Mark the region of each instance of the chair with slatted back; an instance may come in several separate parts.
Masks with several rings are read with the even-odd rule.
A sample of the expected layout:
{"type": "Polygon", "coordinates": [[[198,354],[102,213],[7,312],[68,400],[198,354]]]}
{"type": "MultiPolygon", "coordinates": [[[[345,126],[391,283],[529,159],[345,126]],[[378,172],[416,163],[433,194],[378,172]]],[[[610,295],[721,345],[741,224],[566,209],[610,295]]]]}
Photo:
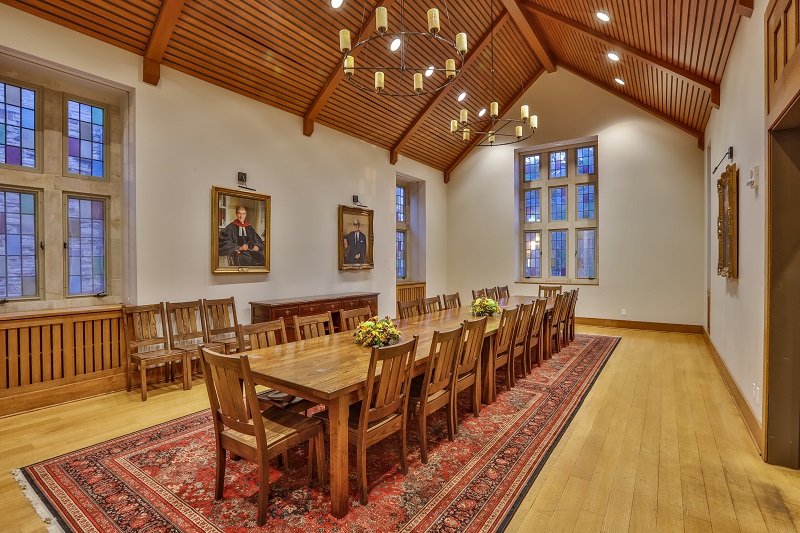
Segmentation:
{"type": "Polygon", "coordinates": [[[452,411],[454,428],[454,433],[458,434],[458,408],[457,395],[467,389],[471,389],[471,406],[474,417],[479,416],[481,405],[481,357],[484,341],[484,337],[487,321],[487,316],[463,322],[463,333],[459,357],[455,372],[454,379],[452,411]]]}
{"type": "Polygon", "coordinates": [[[511,380],[510,385],[511,387],[515,386],[516,382],[517,369],[521,368],[523,377],[527,374],[527,370],[529,366],[527,345],[530,334],[531,321],[534,302],[524,304],[520,304],[517,308],[518,310],[514,334],[508,363],[509,367],[511,380]],[[520,359],[520,365],[517,367],[517,359],[520,359]]]}
{"type": "MultiPolygon", "coordinates": [[[[176,350],[183,350],[189,352],[191,360],[199,360],[198,346],[205,343],[210,350],[221,349],[221,345],[209,345],[205,316],[201,300],[182,302],[166,302],[166,313],[172,348],[176,350]]],[[[202,370],[198,368],[198,372],[202,370]]]]}
{"type": "Polygon", "coordinates": [[[413,300],[406,302],[398,302],[398,315],[400,319],[412,318],[418,316],[422,315],[421,304],[421,300],[413,300]]]}
{"type": "Polygon", "coordinates": [[[534,360],[537,366],[541,365],[544,356],[543,351],[544,342],[543,341],[544,321],[546,314],[547,299],[541,298],[535,300],[532,315],[530,331],[527,346],[528,355],[527,359],[528,365],[527,371],[529,374],[532,370],[534,360]]]}
{"type": "Polygon", "coordinates": [[[410,412],[418,414],[420,448],[421,462],[426,465],[428,461],[427,444],[427,417],[432,413],[447,406],[447,420],[449,441],[454,439],[454,398],[453,391],[455,367],[459,359],[462,345],[463,324],[457,328],[444,332],[434,331],[429,354],[426,364],[424,375],[418,376],[411,381],[409,405],[410,412]]]}
{"type": "Polygon", "coordinates": [[[566,298],[559,321],[559,332],[560,342],[559,346],[563,347],[569,344],[569,314],[573,304],[573,300],[575,297],[575,291],[567,291],[565,294],[566,298]]]}
{"type": "Polygon", "coordinates": [[[133,306],[123,305],[123,318],[126,354],[128,363],[126,377],[127,389],[130,393],[132,386],[132,373],[134,365],[139,369],[142,401],[147,401],[147,380],[146,369],[164,366],[167,379],[174,381],[174,363],[181,363],[183,375],[183,390],[191,389],[190,354],[184,350],[176,350],[171,347],[170,340],[163,303],[149,305],[133,306]]]}
{"type": "Polygon", "coordinates": [[[238,339],[236,336],[236,329],[238,325],[235,302],[234,297],[219,299],[204,299],[203,304],[209,341],[215,344],[222,344],[225,348],[225,353],[234,353],[238,348],[238,339]]]}
{"type": "Polygon", "coordinates": [[[562,286],[558,285],[539,285],[539,297],[549,298],[554,297],[562,293],[562,286]]]}
{"type": "Polygon", "coordinates": [[[339,310],[340,318],[340,331],[350,331],[354,330],[363,322],[373,317],[370,307],[366,305],[366,307],[349,310],[339,310]]]}
{"type": "Polygon", "coordinates": [[[294,336],[297,341],[307,339],[325,336],[334,333],[334,329],[331,311],[315,315],[299,317],[294,317],[294,336]]]}
{"type": "Polygon", "coordinates": [[[472,295],[473,301],[479,298],[486,298],[487,294],[485,289],[480,289],[476,290],[472,290],[472,295]]]}
{"type": "Polygon", "coordinates": [[[486,294],[486,297],[490,298],[496,301],[499,300],[499,295],[496,287],[491,287],[484,289],[484,290],[486,294]]]}
{"type": "MultiPolygon", "coordinates": [[[[366,380],[366,388],[363,400],[350,406],[348,424],[348,439],[350,444],[356,446],[358,484],[361,504],[368,504],[368,497],[366,467],[367,461],[366,448],[395,433],[400,433],[401,455],[400,453],[401,470],[405,475],[408,471],[406,430],[407,428],[409,389],[418,340],[416,334],[411,340],[393,345],[372,349],[366,380]],[[378,368],[380,362],[380,374],[376,377],[378,368]]],[[[314,414],[328,424],[328,410],[314,414]]]]}
{"type": "Polygon", "coordinates": [[[496,401],[497,395],[496,370],[506,366],[506,388],[510,390],[512,383],[512,365],[510,361],[510,355],[513,344],[516,322],[518,312],[518,308],[504,308],[501,313],[499,326],[494,339],[493,355],[494,354],[492,373],[488,377],[489,382],[490,400],[492,402],[496,401]]]}
{"type": "Polygon", "coordinates": [[[498,297],[501,299],[505,299],[510,298],[510,294],[508,286],[497,286],[496,289],[498,293],[498,297]]]}
{"type": "Polygon", "coordinates": [[[443,294],[443,300],[445,309],[451,309],[461,307],[460,295],[458,292],[453,294],[443,294]]]}
{"type": "Polygon", "coordinates": [[[562,318],[562,314],[565,310],[568,302],[568,293],[564,293],[556,296],[555,302],[551,316],[549,336],[551,340],[550,344],[551,348],[551,354],[545,354],[548,358],[553,354],[557,353],[561,350],[560,335],[560,327],[562,318]]]}
{"type": "MultiPolygon", "coordinates": [[[[278,320],[257,323],[249,325],[238,325],[237,330],[237,337],[239,341],[239,351],[243,353],[246,349],[255,350],[287,343],[287,336],[284,320],[281,316],[278,320]]],[[[293,395],[271,389],[259,392],[257,396],[263,410],[271,406],[287,409],[296,413],[304,412],[318,404],[293,395]]]]}
{"type": "Polygon", "coordinates": [[[223,495],[227,453],[250,460],[258,465],[259,492],[257,502],[257,525],[264,526],[266,519],[270,488],[269,477],[269,460],[302,443],[309,442],[309,477],[313,477],[313,466],[316,461],[316,473],[321,485],[326,483],[326,466],[322,425],[318,420],[273,407],[263,411],[256,408],[259,404],[247,354],[225,355],[204,348],[200,349],[202,366],[213,418],[216,449],[216,467],[215,500],[221,500],[223,495]]]}
{"type": "Polygon", "coordinates": [[[578,297],[579,288],[573,289],[573,296],[571,300],[571,304],[567,314],[568,332],[568,337],[571,342],[575,339],[575,313],[576,305],[578,297]]]}
{"type": "Polygon", "coordinates": [[[427,314],[439,311],[443,309],[441,301],[438,295],[431,297],[421,299],[421,308],[424,313],[427,314]]]}

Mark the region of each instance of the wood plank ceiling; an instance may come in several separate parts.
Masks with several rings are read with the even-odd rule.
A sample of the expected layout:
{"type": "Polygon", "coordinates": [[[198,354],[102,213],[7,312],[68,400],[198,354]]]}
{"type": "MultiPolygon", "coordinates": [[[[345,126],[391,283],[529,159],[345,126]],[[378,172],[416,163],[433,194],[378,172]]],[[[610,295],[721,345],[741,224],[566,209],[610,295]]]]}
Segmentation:
{"type": "MultiPolygon", "coordinates": [[[[143,56],[145,82],[158,84],[161,64],[305,118],[302,131],[311,136],[316,122],[389,150],[392,164],[401,155],[444,171],[446,178],[474,146],[452,139],[448,125],[463,106],[475,114],[493,99],[499,101],[501,110],[509,110],[539,76],[560,66],[696,136],[700,147],[712,107],[719,105],[719,87],[740,18],[752,14],[752,0],[545,0],[448,0],[440,6],[443,33],[452,40],[458,30],[468,33],[470,48],[461,77],[441,92],[415,97],[393,98],[360,91],[343,81],[337,31],[350,28],[354,38],[364,26],[365,33],[372,32],[374,7],[389,6],[390,22],[399,20],[400,0],[346,0],[339,10],[320,0],[94,0],[0,0],[4,3],[143,56]],[[597,10],[607,13],[612,20],[603,23],[596,16],[597,10]],[[455,96],[466,90],[469,95],[465,103],[458,103],[455,96]],[[617,63],[607,59],[607,52],[616,52],[622,59],[617,63]],[[491,61],[494,55],[494,95],[492,99],[491,61]],[[626,85],[618,85],[613,79],[622,78],[626,85]]],[[[406,29],[425,30],[425,11],[438,3],[427,0],[404,0],[406,29]]],[[[541,103],[531,102],[533,114],[541,103]]]]}

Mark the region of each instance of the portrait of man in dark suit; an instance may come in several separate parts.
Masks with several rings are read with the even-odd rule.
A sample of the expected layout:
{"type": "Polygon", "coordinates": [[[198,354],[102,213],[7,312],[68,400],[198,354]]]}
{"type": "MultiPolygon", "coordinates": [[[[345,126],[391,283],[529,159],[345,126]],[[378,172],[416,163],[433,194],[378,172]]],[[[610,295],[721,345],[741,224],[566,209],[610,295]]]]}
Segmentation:
{"type": "Polygon", "coordinates": [[[343,240],[344,256],[344,264],[361,264],[367,262],[367,237],[360,229],[360,222],[357,218],[352,221],[352,231],[345,235],[343,240]]]}
{"type": "Polygon", "coordinates": [[[373,240],[374,215],[373,211],[360,206],[355,207],[340,205],[338,221],[338,264],[339,270],[362,270],[374,268],[373,240]]]}

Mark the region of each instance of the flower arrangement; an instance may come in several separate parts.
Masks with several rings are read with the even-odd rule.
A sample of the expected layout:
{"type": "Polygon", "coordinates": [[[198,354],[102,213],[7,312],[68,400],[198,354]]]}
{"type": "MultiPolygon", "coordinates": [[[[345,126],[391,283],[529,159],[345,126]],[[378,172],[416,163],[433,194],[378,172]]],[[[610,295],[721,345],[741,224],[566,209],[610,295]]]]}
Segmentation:
{"type": "Polygon", "coordinates": [[[400,340],[402,333],[387,315],[384,319],[379,319],[377,315],[361,323],[354,331],[354,343],[359,344],[365,347],[380,347],[395,344],[400,340]]]}
{"type": "Polygon", "coordinates": [[[478,298],[470,305],[470,311],[473,316],[491,316],[501,311],[500,306],[492,298],[478,298]]]}

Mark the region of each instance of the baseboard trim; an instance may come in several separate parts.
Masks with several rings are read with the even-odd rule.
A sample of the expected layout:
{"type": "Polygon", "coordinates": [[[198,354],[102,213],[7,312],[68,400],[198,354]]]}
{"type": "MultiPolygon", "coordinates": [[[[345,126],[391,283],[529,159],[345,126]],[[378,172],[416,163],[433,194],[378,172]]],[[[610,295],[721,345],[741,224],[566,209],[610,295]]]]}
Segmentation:
{"type": "Polygon", "coordinates": [[[668,332],[699,334],[703,333],[703,327],[699,325],[693,325],[650,322],[604,319],[598,318],[576,317],[576,323],[582,325],[609,327],[644,330],[668,332]]]}
{"type": "Polygon", "coordinates": [[[759,454],[763,457],[764,453],[764,436],[763,427],[758,421],[750,406],[741,390],[736,383],[729,371],[725,363],[705,330],[703,330],[703,337],[708,347],[714,361],[718,369],[729,392],[733,398],[738,409],[744,421],[750,435],[758,450],[759,454]]]}

